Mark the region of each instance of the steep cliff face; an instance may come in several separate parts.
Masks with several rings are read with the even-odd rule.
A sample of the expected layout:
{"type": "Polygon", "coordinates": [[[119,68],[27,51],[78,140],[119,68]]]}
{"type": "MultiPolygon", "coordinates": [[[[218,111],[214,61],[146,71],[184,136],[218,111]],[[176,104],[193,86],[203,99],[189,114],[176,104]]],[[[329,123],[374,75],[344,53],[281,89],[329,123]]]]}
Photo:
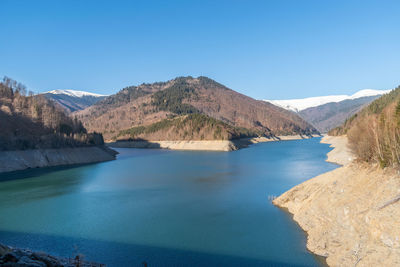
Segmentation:
{"type": "MultiPolygon", "coordinates": [[[[143,84],[139,86],[128,87],[115,94],[84,110],[75,114],[89,130],[103,133],[106,139],[116,138],[121,132],[133,127],[146,126],[168,119],[185,116],[191,114],[200,114],[219,121],[217,125],[223,123],[232,128],[245,128],[247,132],[251,132],[255,135],[263,135],[267,136],[299,134],[308,135],[317,133],[317,130],[294,113],[265,102],[256,100],[236,92],[206,77],[181,77],[170,81],[150,84],[143,84]]],[[[185,140],[185,131],[179,131],[169,137],[173,140],[185,140]]],[[[155,137],[143,134],[140,138],[151,140],[155,137]]],[[[213,134],[211,139],[215,139],[213,134]]]]}

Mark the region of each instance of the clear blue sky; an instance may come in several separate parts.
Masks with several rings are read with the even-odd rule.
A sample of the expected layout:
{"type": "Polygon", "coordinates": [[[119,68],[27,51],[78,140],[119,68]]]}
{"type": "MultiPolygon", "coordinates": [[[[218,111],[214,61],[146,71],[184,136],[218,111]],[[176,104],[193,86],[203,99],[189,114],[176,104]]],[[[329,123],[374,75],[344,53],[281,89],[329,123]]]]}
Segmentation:
{"type": "Polygon", "coordinates": [[[227,0],[169,1],[30,1],[0,0],[1,15],[0,20],[0,76],[6,75],[23,83],[36,92],[58,89],[86,90],[110,95],[126,86],[149,82],[169,80],[177,76],[207,76],[233,89],[259,99],[282,99],[331,94],[348,94],[364,88],[387,89],[400,85],[400,1],[375,0],[343,1],[306,0],[242,1],[227,0]]]}

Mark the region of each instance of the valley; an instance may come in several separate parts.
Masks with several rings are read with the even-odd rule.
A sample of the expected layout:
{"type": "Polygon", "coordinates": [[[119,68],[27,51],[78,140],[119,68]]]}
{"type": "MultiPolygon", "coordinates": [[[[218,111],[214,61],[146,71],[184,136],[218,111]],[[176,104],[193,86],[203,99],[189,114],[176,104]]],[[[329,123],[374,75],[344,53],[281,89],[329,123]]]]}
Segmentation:
{"type": "Polygon", "coordinates": [[[377,99],[346,120],[344,124],[330,131],[329,136],[323,137],[322,142],[331,144],[334,148],[328,155],[327,160],[343,166],[309,180],[296,186],[274,200],[274,204],[288,211],[294,215],[294,219],[308,234],[307,248],[311,251],[327,258],[328,266],[395,266],[400,263],[399,242],[398,238],[400,226],[397,217],[399,210],[399,154],[400,134],[398,124],[399,118],[400,88],[398,87],[377,99]]]}
{"type": "Polygon", "coordinates": [[[266,101],[297,113],[301,117],[311,124],[319,131],[322,133],[326,133],[332,129],[339,126],[345,122],[345,120],[355,114],[368,104],[382,95],[390,92],[390,90],[379,90],[365,89],[357,92],[352,95],[336,95],[316,97],[312,97],[301,99],[277,100],[264,100],[266,101]]]}

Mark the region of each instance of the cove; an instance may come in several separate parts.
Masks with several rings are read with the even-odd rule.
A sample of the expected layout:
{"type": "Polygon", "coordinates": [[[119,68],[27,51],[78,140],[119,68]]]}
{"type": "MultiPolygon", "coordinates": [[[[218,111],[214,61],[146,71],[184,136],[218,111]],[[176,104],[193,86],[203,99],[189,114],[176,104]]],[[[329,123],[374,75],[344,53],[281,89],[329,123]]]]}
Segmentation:
{"type": "Polygon", "coordinates": [[[120,153],[115,161],[65,168],[36,169],[0,175],[0,242],[8,245],[42,251],[59,256],[72,257],[78,253],[83,254],[86,259],[114,266],[142,266],[144,261],[150,266],[315,266],[323,264],[306,249],[306,235],[292,219],[290,215],[272,205],[271,197],[279,195],[294,186],[317,175],[335,169],[337,165],[325,162],[327,152],[331,150],[328,145],[319,143],[320,137],[305,140],[261,143],[233,152],[200,152],[135,149],[117,149],[120,153]]]}

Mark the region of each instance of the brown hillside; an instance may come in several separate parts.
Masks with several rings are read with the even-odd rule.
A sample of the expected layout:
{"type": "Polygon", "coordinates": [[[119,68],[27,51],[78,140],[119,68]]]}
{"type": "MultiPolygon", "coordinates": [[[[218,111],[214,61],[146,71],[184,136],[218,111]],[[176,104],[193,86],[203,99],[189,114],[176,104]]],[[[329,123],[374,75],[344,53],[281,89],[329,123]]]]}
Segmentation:
{"type": "Polygon", "coordinates": [[[330,135],[338,135],[347,134],[349,141],[349,146],[357,157],[361,160],[369,162],[377,162],[383,167],[400,165],[400,86],[389,93],[382,96],[363,109],[345,122],[342,126],[334,129],[329,132],[330,135]]]}
{"type": "MultiPolygon", "coordinates": [[[[215,119],[219,120],[227,125],[234,127],[246,128],[248,132],[264,136],[301,134],[306,135],[317,133],[316,129],[295,114],[266,102],[256,100],[236,92],[206,77],[193,78],[189,77],[181,77],[170,81],[124,88],[119,92],[76,114],[87,129],[103,133],[106,139],[110,139],[120,135],[120,132],[138,126],[148,126],[166,119],[189,114],[203,114],[215,119]]],[[[171,133],[167,136],[173,140],[186,140],[185,131],[175,131],[174,135],[171,133]]],[[[141,139],[154,140],[155,136],[142,134],[141,139]]],[[[211,139],[216,139],[213,134],[211,139]]]]}
{"type": "Polygon", "coordinates": [[[298,113],[301,117],[311,124],[316,127],[316,129],[322,133],[326,133],[332,129],[341,125],[349,118],[355,114],[374,100],[380,97],[378,96],[369,96],[353,99],[349,99],[338,102],[333,102],[321,105],[315,107],[311,107],[303,110],[298,113]]]}
{"type": "Polygon", "coordinates": [[[171,119],[165,119],[147,126],[137,126],[120,132],[117,137],[117,140],[139,140],[143,139],[150,140],[166,141],[173,140],[179,135],[180,140],[229,140],[260,135],[260,133],[241,128],[235,127],[221,121],[215,119],[203,114],[190,114],[188,115],[178,116],[171,119]]]}
{"type": "Polygon", "coordinates": [[[50,148],[71,147],[87,145],[94,145],[103,144],[103,140],[101,134],[88,134],[86,130],[78,120],[70,118],[61,110],[56,107],[53,103],[42,96],[35,96],[31,93],[26,97],[26,90],[24,86],[6,77],[0,83],[0,150],[13,150],[43,148],[50,148]]]}

